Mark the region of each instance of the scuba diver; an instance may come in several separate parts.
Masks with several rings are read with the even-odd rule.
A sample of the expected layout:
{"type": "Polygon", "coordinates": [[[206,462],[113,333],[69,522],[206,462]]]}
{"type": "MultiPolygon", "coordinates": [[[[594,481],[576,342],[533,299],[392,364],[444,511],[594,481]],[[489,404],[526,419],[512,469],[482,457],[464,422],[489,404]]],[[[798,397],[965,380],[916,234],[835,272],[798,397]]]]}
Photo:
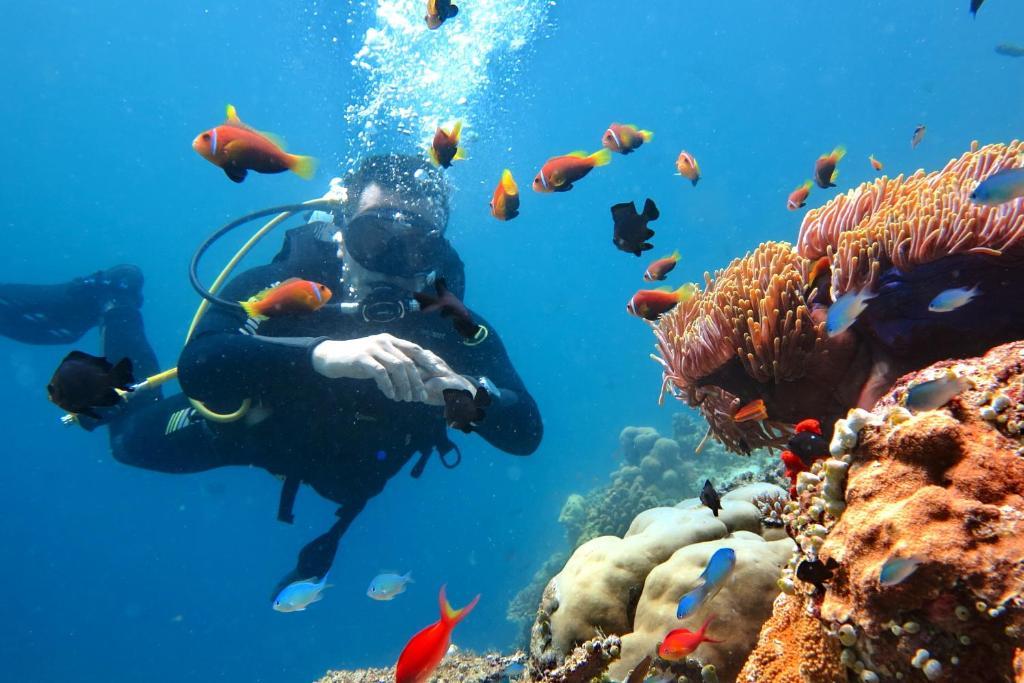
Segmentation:
{"type": "MultiPolygon", "coordinates": [[[[159,389],[137,391],[111,408],[97,408],[100,420],[79,413],[77,421],[88,430],[106,425],[114,459],[132,466],[169,473],[193,473],[227,465],[258,466],[283,479],[277,518],[289,523],[300,482],[340,506],[329,529],[300,550],[296,565],[279,583],[275,595],[290,583],[327,575],[343,534],[371,498],[418,453],[411,475],[419,478],[434,450],[445,467],[456,467],[462,456],[447,434],[446,399],[452,390],[490,399],[482,417],[470,428],[500,450],[519,456],[536,451],[544,431],[537,407],[514,368],[497,333],[473,312],[478,331],[471,339],[456,330],[451,318],[417,305],[416,295],[442,284],[460,301],[466,288],[463,263],[444,235],[449,216],[448,188],[441,173],[418,157],[388,154],[368,158],[344,180],[346,198],[337,214],[317,210],[306,224],[287,231],[283,247],[270,263],[255,267],[231,279],[217,295],[237,303],[291,277],[322,283],[335,292],[334,302],[312,313],[256,319],[239,307],[211,306],[180,355],[177,376],[184,393],[163,397],[159,389]],[[236,421],[207,420],[193,401],[198,401],[217,414],[231,413],[248,400],[249,409],[236,421]]],[[[119,266],[59,285],[0,284],[0,335],[32,344],[67,344],[99,325],[104,355],[112,363],[129,358],[136,378],[153,376],[160,368],[146,338],[141,313],[143,276],[135,266],[119,266]]]]}

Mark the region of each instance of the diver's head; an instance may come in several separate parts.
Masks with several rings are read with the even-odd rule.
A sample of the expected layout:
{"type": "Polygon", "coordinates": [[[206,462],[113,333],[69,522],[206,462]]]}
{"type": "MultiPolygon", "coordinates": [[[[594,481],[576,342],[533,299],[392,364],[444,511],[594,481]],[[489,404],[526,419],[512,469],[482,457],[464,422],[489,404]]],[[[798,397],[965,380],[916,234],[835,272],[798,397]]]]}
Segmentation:
{"type": "Polygon", "coordinates": [[[366,158],[345,180],[347,195],[345,207],[345,225],[341,233],[341,253],[346,263],[346,278],[350,285],[358,285],[360,281],[383,282],[412,291],[422,288],[429,274],[434,273],[442,261],[447,246],[444,235],[448,220],[448,187],[441,172],[419,157],[393,153],[366,158]]]}

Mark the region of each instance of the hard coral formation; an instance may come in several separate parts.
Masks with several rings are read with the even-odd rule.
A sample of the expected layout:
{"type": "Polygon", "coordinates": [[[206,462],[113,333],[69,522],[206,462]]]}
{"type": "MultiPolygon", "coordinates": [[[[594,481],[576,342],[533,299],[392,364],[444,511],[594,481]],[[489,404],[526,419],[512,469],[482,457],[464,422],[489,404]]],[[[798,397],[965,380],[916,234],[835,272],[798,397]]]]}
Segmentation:
{"type": "Polygon", "coordinates": [[[968,199],[977,183],[995,171],[1017,166],[1024,144],[1017,141],[972,149],[937,172],[876,179],[806,214],[795,251],[786,243],[767,243],[704,280],[706,288],[662,317],[655,327],[664,381],[680,399],[700,409],[718,439],[736,453],[784,441],[789,424],[815,416],[826,428],[851,407],[869,407],[890,388],[897,377],[945,358],[978,355],[993,345],[1024,337],[1024,298],[997,296],[997,292],[1024,286],[1024,203],[1015,202],[989,208],[968,199]],[[822,325],[834,300],[848,292],[868,289],[876,296],[848,331],[828,338],[822,325]],[[937,294],[952,287],[976,287],[983,293],[971,306],[949,312],[929,312],[928,305],[937,294]],[[769,419],[763,422],[735,422],[732,417],[740,406],[759,398],[765,402],[769,419]],[[808,281],[818,258],[830,258],[829,276],[808,281]]]}
{"type": "MultiPolygon", "coordinates": [[[[1024,341],[994,348],[982,358],[943,362],[900,379],[871,412],[855,411],[837,426],[832,459],[818,465],[798,482],[799,499],[787,506],[786,523],[801,547],[779,584],[815,616],[842,647],[841,662],[863,681],[899,679],[908,680],[1013,681],[1016,654],[1024,643],[1024,460],[1019,426],[1024,412],[1024,341]],[[901,406],[910,387],[942,375],[950,366],[974,385],[939,409],[914,415],[901,406]],[[791,570],[802,561],[836,561],[835,569],[819,589],[796,578],[791,570]],[[912,559],[917,568],[912,573],[882,583],[881,568],[896,559],[912,559]]],[[[767,682],[798,680],[781,675],[756,679],[767,682]]]]}
{"type": "Polygon", "coordinates": [[[653,653],[659,640],[673,628],[684,626],[695,629],[709,612],[719,614],[710,634],[721,633],[725,644],[703,644],[692,662],[669,668],[675,676],[692,676],[683,680],[700,681],[702,665],[713,664],[719,681],[731,681],[756,638],[758,626],[768,616],[779,570],[788,560],[794,545],[780,530],[763,527],[759,510],[749,501],[767,492],[782,493],[776,486],[764,484],[741,488],[722,496],[722,510],[717,518],[695,498],[686,500],[673,507],[654,508],[638,515],[622,538],[611,536],[596,538],[580,546],[544,592],[531,640],[531,659],[539,669],[549,670],[561,664],[565,655],[600,632],[622,636],[621,658],[610,666],[609,674],[620,681],[646,656],[653,653]],[[737,550],[736,572],[710,602],[682,623],[675,618],[676,603],[683,594],[695,587],[709,557],[722,546],[737,550]]]}
{"type": "Polygon", "coordinates": [[[802,600],[796,597],[783,594],[776,599],[773,614],[763,626],[757,644],[737,678],[741,683],[845,683],[847,677],[845,668],[840,661],[841,648],[837,639],[828,636],[821,622],[805,610],[802,600]]]}
{"type": "MultiPolygon", "coordinates": [[[[436,670],[431,679],[432,683],[497,683],[508,678],[507,672],[512,668],[522,665],[526,658],[524,653],[518,652],[508,656],[490,653],[481,656],[468,651],[457,650],[448,654],[436,670]]],[[[371,668],[355,670],[329,670],[317,683],[392,683],[395,679],[395,667],[387,668],[371,668]]]]}

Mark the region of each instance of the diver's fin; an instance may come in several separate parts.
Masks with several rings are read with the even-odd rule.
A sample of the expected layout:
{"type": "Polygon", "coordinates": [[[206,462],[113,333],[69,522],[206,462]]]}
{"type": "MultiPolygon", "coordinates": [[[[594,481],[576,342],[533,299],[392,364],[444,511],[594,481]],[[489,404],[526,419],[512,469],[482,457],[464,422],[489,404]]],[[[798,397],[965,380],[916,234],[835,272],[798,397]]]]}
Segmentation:
{"type": "Polygon", "coordinates": [[[135,383],[133,375],[133,370],[132,361],[127,357],[122,359],[111,368],[111,378],[115,387],[127,391],[132,391],[131,386],[135,383]]]}
{"type": "Polygon", "coordinates": [[[237,168],[233,166],[226,166],[224,171],[228,178],[237,183],[243,182],[247,175],[247,170],[243,168],[237,168]]]}
{"type": "Polygon", "coordinates": [[[452,18],[458,15],[459,9],[457,5],[451,4],[447,12],[447,18],[452,18]]]}

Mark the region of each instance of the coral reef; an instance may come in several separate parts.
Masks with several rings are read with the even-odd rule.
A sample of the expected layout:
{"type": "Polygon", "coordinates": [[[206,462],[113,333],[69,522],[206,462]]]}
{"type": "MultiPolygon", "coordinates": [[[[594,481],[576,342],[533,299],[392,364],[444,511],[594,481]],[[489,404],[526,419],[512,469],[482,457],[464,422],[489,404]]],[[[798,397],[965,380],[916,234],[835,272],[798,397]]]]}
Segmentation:
{"type": "Polygon", "coordinates": [[[796,597],[783,594],[776,599],[773,613],[763,627],[757,644],[736,680],[745,683],[845,683],[847,679],[846,671],[840,660],[841,647],[837,639],[828,636],[820,621],[804,609],[803,601],[796,597]]]}
{"type": "Polygon", "coordinates": [[[621,680],[656,648],[658,642],[669,630],[683,626],[694,628],[712,611],[718,615],[711,632],[721,633],[726,643],[702,645],[695,658],[677,665],[657,664],[684,680],[699,681],[705,679],[732,680],[753,645],[760,625],[769,614],[780,568],[788,562],[794,546],[781,529],[763,526],[761,513],[751,500],[763,494],[786,495],[781,489],[768,483],[743,487],[722,496],[722,510],[717,518],[696,499],[685,500],[673,507],[660,507],[644,511],[634,519],[624,537],[602,536],[581,545],[545,589],[531,637],[531,668],[546,672],[562,664],[566,655],[598,633],[621,635],[621,656],[609,668],[610,677],[621,680]],[[678,621],[674,615],[679,598],[695,587],[709,557],[722,546],[735,549],[737,556],[736,570],[720,593],[686,620],[678,621]],[[718,673],[700,673],[710,663],[718,673]]]}
{"type": "MultiPolygon", "coordinates": [[[[816,464],[797,480],[798,499],[786,506],[785,520],[800,549],[780,578],[780,586],[841,645],[840,662],[862,681],[903,680],[1013,681],[1024,641],[1024,465],[1021,429],[1024,407],[1024,341],[993,348],[982,358],[941,362],[900,379],[871,412],[855,410],[837,423],[831,446],[833,458],[816,464]],[[903,406],[909,388],[943,375],[950,368],[974,384],[939,409],[913,414],[903,406]],[[798,579],[795,570],[803,561],[833,563],[818,587],[798,579]],[[895,560],[911,560],[916,569],[882,581],[881,570],[895,560]]],[[[748,666],[765,683],[796,680],[798,664],[767,669],[770,621],[748,666]]],[[[776,620],[782,620],[791,600],[776,605],[776,620]]]]}
{"type": "Polygon", "coordinates": [[[807,213],[795,250],[785,243],[768,242],[705,279],[705,289],[664,316],[654,326],[665,388],[703,414],[717,438],[735,453],[782,443],[792,423],[813,416],[827,429],[851,407],[871,407],[901,376],[942,359],[978,355],[994,345],[1024,337],[1024,299],[993,294],[1024,285],[1024,203],[1014,202],[995,207],[976,204],[968,198],[977,183],[995,171],[1016,166],[1024,145],[1016,140],[1010,144],[976,145],[939,171],[879,179],[856,188],[807,213]],[[850,329],[829,338],[823,326],[833,300],[856,289],[875,295],[850,329]],[[985,294],[970,306],[949,312],[929,312],[928,303],[944,289],[977,286],[985,294]],[[769,420],[737,422],[731,418],[741,406],[756,399],[764,400],[769,420]],[[814,269],[818,259],[826,257],[830,268],[814,269]]]}
{"type": "MultiPolygon", "coordinates": [[[[438,667],[431,679],[433,683],[499,683],[510,678],[509,671],[524,664],[526,657],[524,653],[517,652],[509,656],[504,656],[494,653],[481,655],[453,648],[438,667]]],[[[371,668],[355,670],[329,670],[317,683],[392,683],[395,679],[395,667],[387,668],[371,668]]]]}

